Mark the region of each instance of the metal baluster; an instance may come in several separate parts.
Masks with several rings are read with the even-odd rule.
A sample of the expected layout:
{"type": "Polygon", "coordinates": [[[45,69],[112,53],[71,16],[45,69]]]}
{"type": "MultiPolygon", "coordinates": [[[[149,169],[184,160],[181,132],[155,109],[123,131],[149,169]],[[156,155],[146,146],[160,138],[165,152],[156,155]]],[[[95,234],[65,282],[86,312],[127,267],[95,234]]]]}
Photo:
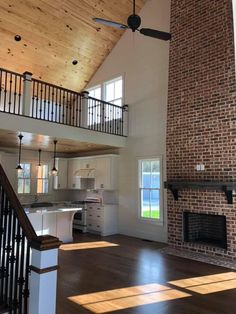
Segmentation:
{"type": "Polygon", "coordinates": [[[14,110],[13,108],[13,113],[16,113],[16,99],[17,91],[16,93],[17,87],[17,82],[18,76],[16,75],[14,75],[15,80],[14,93],[14,102],[13,106],[14,110]]]}
{"type": "Polygon", "coordinates": [[[20,245],[22,238],[21,233],[21,229],[18,220],[17,221],[17,227],[16,225],[17,232],[15,237],[16,245],[16,257],[15,270],[15,274],[14,291],[14,304],[16,309],[19,305],[19,285],[18,281],[19,277],[19,268],[20,262],[19,264],[20,258],[20,245]]]}
{"type": "Polygon", "coordinates": [[[9,290],[8,292],[9,284],[9,275],[10,261],[11,245],[11,241],[12,223],[12,209],[9,204],[9,202],[7,199],[7,214],[8,218],[7,235],[7,242],[5,247],[6,255],[6,267],[5,265],[6,271],[6,279],[4,295],[5,304],[8,304],[9,302],[9,290]]]}
{"type": "Polygon", "coordinates": [[[42,82],[40,82],[40,119],[42,119],[42,112],[43,110],[42,111],[43,103],[42,96],[43,92],[43,89],[42,82]]]}
{"type": "Polygon", "coordinates": [[[1,299],[3,300],[5,296],[4,295],[4,289],[6,281],[6,277],[5,258],[5,249],[7,241],[7,229],[8,225],[7,218],[7,201],[8,203],[6,196],[4,192],[3,212],[3,231],[4,229],[2,245],[3,251],[2,250],[1,268],[1,293],[0,291],[1,299]]]}
{"type": "Polygon", "coordinates": [[[62,104],[63,108],[62,121],[64,125],[65,122],[65,90],[63,90],[63,99],[62,104]]]}
{"type": "Polygon", "coordinates": [[[48,106],[48,121],[50,121],[50,86],[49,85],[45,85],[48,87],[47,90],[47,96],[48,102],[47,100],[48,106]]]}
{"type": "Polygon", "coordinates": [[[37,82],[37,90],[36,94],[37,92],[36,97],[37,95],[36,100],[36,117],[38,120],[38,113],[39,109],[38,105],[39,101],[39,82],[37,82]]]}
{"type": "Polygon", "coordinates": [[[11,110],[11,105],[12,91],[12,73],[10,73],[10,82],[9,80],[10,86],[9,90],[8,103],[8,111],[10,114],[11,110]]]}
{"type": "Polygon", "coordinates": [[[22,87],[22,77],[20,77],[19,91],[18,104],[18,114],[22,113],[21,102],[21,98],[22,92],[21,94],[22,89],[21,91],[22,87]]]}
{"type": "Polygon", "coordinates": [[[62,91],[60,88],[59,93],[59,102],[58,117],[59,118],[58,121],[60,124],[61,122],[61,91],[62,91]]]}
{"type": "Polygon", "coordinates": [[[52,92],[51,97],[52,95],[51,106],[51,121],[54,121],[54,99],[55,91],[54,93],[54,88],[52,85],[52,92]]]}
{"type": "Polygon", "coordinates": [[[79,100],[79,96],[80,95],[76,94],[75,103],[75,126],[78,126],[78,110],[79,100]]]}
{"type": "Polygon", "coordinates": [[[26,241],[24,236],[21,230],[22,239],[20,255],[19,264],[19,276],[18,280],[19,288],[19,313],[21,314],[22,312],[23,299],[22,301],[23,294],[23,288],[25,280],[24,279],[24,270],[25,248],[25,241],[26,241]]]}
{"type": "Polygon", "coordinates": [[[47,109],[46,102],[46,87],[47,87],[44,83],[44,97],[43,101],[44,113],[44,120],[48,120],[46,118],[47,109]]]}
{"type": "Polygon", "coordinates": [[[13,296],[14,290],[14,284],[15,276],[14,265],[16,260],[15,259],[15,240],[16,222],[16,217],[13,213],[13,209],[12,212],[12,218],[13,220],[12,225],[11,240],[12,250],[11,248],[10,265],[10,275],[9,292],[9,297],[11,309],[13,306],[14,300],[13,296]]]}
{"type": "Polygon", "coordinates": [[[32,116],[34,119],[35,115],[35,98],[34,100],[35,94],[35,82],[33,79],[32,94],[32,116]]]}
{"type": "MultiPolygon", "coordinates": [[[[82,97],[80,94],[79,99],[79,122],[77,126],[80,127],[82,124],[82,97]]],[[[86,118],[87,120],[87,117],[86,118]]]]}
{"type": "Polygon", "coordinates": [[[57,111],[58,103],[58,88],[56,88],[56,95],[55,99],[56,103],[55,104],[55,121],[58,122],[58,116],[57,118],[58,109],[57,111]]]}
{"type": "Polygon", "coordinates": [[[6,96],[7,92],[7,77],[8,73],[6,71],[5,73],[5,77],[4,92],[4,110],[2,111],[6,112],[6,102],[7,94],[6,96]]]}

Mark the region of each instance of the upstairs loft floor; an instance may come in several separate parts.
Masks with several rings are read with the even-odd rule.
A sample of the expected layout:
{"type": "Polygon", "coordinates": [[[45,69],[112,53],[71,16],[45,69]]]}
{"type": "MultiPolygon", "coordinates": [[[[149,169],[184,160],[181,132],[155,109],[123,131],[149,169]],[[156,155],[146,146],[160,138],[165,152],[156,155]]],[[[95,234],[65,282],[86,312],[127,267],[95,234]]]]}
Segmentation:
{"type": "Polygon", "coordinates": [[[158,313],[163,314],[201,314],[233,314],[235,310],[236,272],[226,268],[211,265],[165,254],[160,252],[163,244],[145,241],[124,236],[111,236],[102,238],[94,235],[88,235],[76,233],[74,237],[75,243],[61,246],[59,257],[59,266],[57,308],[57,314],[95,313],[150,314],[158,313]]]}

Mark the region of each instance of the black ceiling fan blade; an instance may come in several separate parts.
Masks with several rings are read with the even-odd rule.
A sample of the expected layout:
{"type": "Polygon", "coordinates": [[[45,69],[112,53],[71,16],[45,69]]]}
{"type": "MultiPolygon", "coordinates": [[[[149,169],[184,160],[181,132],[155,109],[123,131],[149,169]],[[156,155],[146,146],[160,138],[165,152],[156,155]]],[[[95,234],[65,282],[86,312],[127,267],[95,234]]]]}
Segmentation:
{"type": "Polygon", "coordinates": [[[171,34],[169,33],[156,30],[147,28],[143,28],[139,30],[141,34],[155,38],[162,40],[163,40],[167,41],[171,39],[171,34]]]}
{"type": "Polygon", "coordinates": [[[129,28],[128,26],[123,24],[119,23],[104,19],[98,18],[93,18],[93,21],[104,25],[107,26],[113,27],[121,29],[125,29],[129,28]]]}

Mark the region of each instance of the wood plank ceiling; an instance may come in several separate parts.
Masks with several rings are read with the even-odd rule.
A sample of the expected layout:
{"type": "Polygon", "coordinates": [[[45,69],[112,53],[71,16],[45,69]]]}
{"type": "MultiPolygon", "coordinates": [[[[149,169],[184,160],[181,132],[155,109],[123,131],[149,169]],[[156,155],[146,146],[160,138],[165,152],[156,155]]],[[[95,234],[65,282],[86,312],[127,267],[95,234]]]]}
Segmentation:
{"type": "MultiPolygon", "coordinates": [[[[100,25],[92,21],[92,17],[99,17],[112,20],[126,24],[127,17],[132,13],[132,0],[14,0],[0,0],[0,67],[21,73],[28,71],[33,73],[33,77],[54,84],[77,91],[81,91],[86,85],[101,64],[122,35],[123,31],[100,25]],[[18,42],[13,39],[17,33],[21,36],[22,40],[18,42]],[[72,65],[72,60],[78,60],[78,65],[72,65]]],[[[136,0],[136,3],[137,13],[147,0],[136,0]]]]}
{"type": "MultiPolygon", "coordinates": [[[[108,150],[115,149],[115,147],[104,145],[90,143],[70,140],[67,139],[57,138],[58,141],[57,146],[57,153],[66,153],[70,154],[77,153],[84,153],[96,151],[96,152],[108,150]]],[[[38,134],[34,134],[25,132],[20,132],[23,136],[22,143],[22,149],[37,150],[40,148],[43,151],[53,152],[54,147],[53,142],[56,138],[48,136],[38,134]]],[[[19,137],[18,139],[19,132],[3,130],[0,129],[0,150],[6,151],[6,148],[17,148],[19,144],[19,137]]]]}

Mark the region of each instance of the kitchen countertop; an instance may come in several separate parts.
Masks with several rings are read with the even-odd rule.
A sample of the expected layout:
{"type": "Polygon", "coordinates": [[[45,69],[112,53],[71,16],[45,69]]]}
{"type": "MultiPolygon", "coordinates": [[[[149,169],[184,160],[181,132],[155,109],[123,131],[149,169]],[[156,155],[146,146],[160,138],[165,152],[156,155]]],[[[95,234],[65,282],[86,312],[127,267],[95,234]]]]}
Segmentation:
{"type": "Polygon", "coordinates": [[[69,206],[65,206],[59,205],[58,206],[44,207],[39,207],[35,208],[27,207],[24,208],[26,214],[41,213],[43,214],[48,213],[54,213],[58,212],[59,213],[63,212],[78,211],[82,210],[82,208],[80,207],[72,206],[74,207],[69,206]]]}

